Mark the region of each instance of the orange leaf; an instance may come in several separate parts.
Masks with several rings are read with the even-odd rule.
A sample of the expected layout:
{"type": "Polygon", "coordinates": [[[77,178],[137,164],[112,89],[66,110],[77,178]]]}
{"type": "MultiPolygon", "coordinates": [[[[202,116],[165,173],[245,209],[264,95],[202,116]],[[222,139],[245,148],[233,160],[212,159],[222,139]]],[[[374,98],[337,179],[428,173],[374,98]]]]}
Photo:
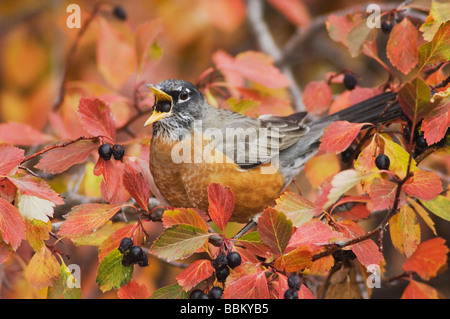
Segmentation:
{"type": "Polygon", "coordinates": [[[212,265],[210,260],[198,260],[194,262],[190,265],[179,275],[176,278],[179,285],[182,286],[185,291],[189,291],[195,286],[202,281],[212,276],[215,270],[212,265]]]}
{"type": "Polygon", "coordinates": [[[21,243],[26,237],[26,228],[25,223],[20,213],[17,208],[7,201],[4,198],[0,197],[0,231],[2,239],[5,243],[9,243],[15,251],[21,243]]]}
{"type": "Polygon", "coordinates": [[[445,244],[445,239],[437,237],[421,243],[417,248],[413,254],[409,257],[402,267],[404,271],[413,271],[417,273],[423,280],[428,280],[432,277],[436,276],[438,271],[442,268],[446,266],[447,262],[447,254],[449,250],[445,244]]]}
{"type": "Polygon", "coordinates": [[[443,190],[441,181],[439,176],[436,172],[423,170],[414,171],[414,175],[408,179],[406,183],[403,186],[403,188],[408,195],[417,197],[422,200],[430,200],[434,198],[440,194],[443,190]]]}
{"type": "Polygon", "coordinates": [[[163,215],[163,219],[162,221],[165,228],[169,228],[175,225],[182,224],[190,225],[207,231],[208,227],[204,219],[193,209],[187,208],[177,208],[172,210],[166,210],[163,215]]]}
{"type": "Polygon", "coordinates": [[[265,272],[258,264],[244,263],[234,269],[227,278],[225,284],[225,288],[223,296],[226,299],[267,299],[270,297],[265,272]]]}
{"type": "Polygon", "coordinates": [[[121,209],[125,205],[116,205],[93,203],[83,204],[73,207],[69,213],[65,215],[66,220],[62,224],[60,229],[58,235],[62,236],[73,237],[80,235],[85,234],[102,226],[121,209]]]}
{"type": "Polygon", "coordinates": [[[418,282],[414,280],[411,279],[410,282],[404,291],[402,295],[401,299],[440,299],[441,295],[437,290],[430,286],[424,283],[418,282]]]}
{"type": "Polygon", "coordinates": [[[30,284],[40,289],[54,284],[56,280],[59,276],[61,271],[60,266],[56,258],[48,248],[44,246],[41,250],[35,253],[31,259],[25,271],[25,275],[30,284]]]}
{"type": "Polygon", "coordinates": [[[52,189],[44,180],[34,176],[29,175],[25,175],[21,176],[19,175],[15,177],[8,177],[8,180],[16,186],[22,195],[26,195],[35,196],[52,202],[58,205],[63,205],[64,201],[60,195],[52,189]]]}
{"type": "Polygon", "coordinates": [[[405,17],[399,24],[395,25],[391,32],[387,45],[387,55],[391,63],[399,70],[406,75],[417,63],[418,61],[418,43],[417,45],[418,32],[414,25],[405,17]]]}
{"type": "MultiPolygon", "coordinates": [[[[371,196],[374,210],[380,210],[388,209],[394,206],[395,196],[397,189],[397,184],[390,181],[379,178],[376,178],[370,185],[368,191],[369,195],[371,196]]],[[[405,202],[405,198],[404,193],[401,193],[400,200],[400,205],[405,202]]]]}
{"type": "Polygon", "coordinates": [[[147,286],[143,284],[141,284],[134,280],[132,280],[127,284],[118,289],[117,294],[120,299],[148,299],[151,295],[147,286]]]}
{"type": "Polygon", "coordinates": [[[331,152],[341,152],[347,149],[359,133],[363,126],[367,125],[369,123],[351,123],[347,121],[336,121],[329,125],[324,131],[319,149],[322,151],[331,152]]]}
{"type": "Polygon", "coordinates": [[[292,221],[293,225],[297,227],[310,220],[314,215],[314,203],[303,197],[295,193],[285,192],[276,201],[276,205],[274,208],[276,211],[284,213],[288,219],[292,221]]]}
{"type": "Polygon", "coordinates": [[[287,253],[282,255],[275,260],[274,266],[278,269],[282,271],[293,272],[301,270],[309,267],[312,263],[312,254],[311,250],[308,245],[303,245],[305,246],[300,246],[291,251],[287,253]]]}
{"type": "Polygon", "coordinates": [[[208,211],[211,218],[223,232],[234,210],[235,203],[234,194],[232,190],[217,183],[211,183],[208,188],[208,194],[209,206],[208,211]]]}
{"type": "Polygon", "coordinates": [[[324,81],[312,81],[307,84],[304,89],[302,96],[302,100],[304,104],[307,111],[314,114],[321,114],[327,110],[332,100],[332,93],[331,89],[328,84],[324,81]]]}
{"type": "Polygon", "coordinates": [[[331,227],[320,221],[312,220],[298,227],[292,236],[289,242],[287,250],[288,251],[297,247],[300,247],[306,244],[315,246],[318,245],[323,244],[342,239],[342,234],[333,230],[331,227]]]}
{"type": "Polygon", "coordinates": [[[21,162],[24,158],[24,150],[17,148],[5,143],[6,144],[0,144],[0,175],[5,175],[14,174],[17,167],[21,162]]]}

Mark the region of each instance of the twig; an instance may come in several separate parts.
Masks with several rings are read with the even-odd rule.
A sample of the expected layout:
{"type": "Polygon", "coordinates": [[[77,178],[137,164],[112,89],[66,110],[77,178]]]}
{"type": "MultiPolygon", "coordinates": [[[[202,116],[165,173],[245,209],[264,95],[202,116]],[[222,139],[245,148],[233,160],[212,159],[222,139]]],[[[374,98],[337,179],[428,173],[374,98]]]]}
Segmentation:
{"type": "MultiPolygon", "coordinates": [[[[282,61],[283,54],[275,42],[265,21],[263,15],[264,7],[264,2],[260,0],[246,0],[247,6],[247,18],[261,50],[272,57],[275,61],[280,62],[282,61]]],[[[305,108],[302,102],[302,94],[300,88],[297,86],[295,78],[290,67],[281,63],[280,68],[283,73],[290,82],[289,88],[292,96],[292,102],[296,111],[304,111],[305,108]]]]}
{"type": "Polygon", "coordinates": [[[90,137],[86,137],[82,136],[78,138],[67,142],[63,142],[56,144],[53,145],[33,154],[29,156],[22,160],[20,164],[22,164],[30,160],[47,152],[53,149],[67,146],[75,143],[82,140],[89,140],[98,139],[99,137],[100,136],[90,137]]]}

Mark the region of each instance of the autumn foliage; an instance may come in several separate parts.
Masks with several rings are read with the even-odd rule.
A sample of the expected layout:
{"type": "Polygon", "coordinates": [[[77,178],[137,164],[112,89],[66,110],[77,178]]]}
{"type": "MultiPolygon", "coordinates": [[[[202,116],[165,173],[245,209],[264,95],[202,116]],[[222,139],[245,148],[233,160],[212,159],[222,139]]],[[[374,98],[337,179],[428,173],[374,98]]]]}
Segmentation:
{"type": "MultiPolygon", "coordinates": [[[[229,222],[235,206],[233,191],[219,184],[208,186],[209,210],[203,211],[189,207],[169,207],[164,204],[154,186],[148,163],[151,131],[141,128],[153,105],[153,97],[144,84],[185,75],[169,60],[192,43],[205,50],[195,39],[197,34],[212,26],[221,32],[235,34],[249,15],[251,1],[211,1],[195,0],[196,8],[204,13],[203,27],[190,25],[187,17],[179,17],[187,32],[184,39],[159,18],[134,23],[130,12],[124,20],[112,14],[113,6],[106,4],[86,8],[81,30],[70,30],[64,77],[55,81],[61,85],[45,103],[26,113],[28,120],[4,111],[0,131],[0,278],[7,278],[8,287],[0,285],[0,297],[79,298],[85,297],[132,298],[188,298],[191,291],[201,289],[207,293],[215,286],[223,288],[223,298],[283,299],[288,286],[288,278],[295,274],[301,277],[298,299],[327,298],[369,298],[380,290],[388,293],[394,283],[401,284],[401,291],[389,296],[405,298],[444,298],[450,296],[450,291],[441,291],[432,285],[447,275],[448,233],[450,214],[448,130],[450,98],[449,72],[450,48],[450,6],[445,1],[424,5],[415,2],[381,12],[381,22],[389,22],[391,28],[368,27],[369,12],[354,9],[344,14],[326,13],[322,26],[327,35],[319,40],[331,47],[337,46],[346,61],[365,59],[376,66],[380,81],[367,88],[349,64],[344,70],[330,69],[298,86],[277,57],[255,45],[237,53],[229,48],[215,48],[208,56],[208,61],[195,68],[183,64],[210,104],[255,117],[264,114],[288,115],[305,109],[315,118],[331,114],[383,92],[395,91],[404,117],[385,125],[339,121],[325,128],[318,153],[306,165],[300,177],[270,206],[260,213],[255,226],[245,233],[238,232],[245,225],[229,222]],[[149,256],[149,267],[123,266],[123,254],[118,249],[122,238],[129,238],[149,256]],[[230,269],[226,280],[219,280],[213,262],[218,256],[237,251],[242,259],[239,266],[230,269]],[[99,156],[98,147],[103,144],[121,145],[126,149],[124,157],[105,159],[99,156]],[[384,154],[391,160],[388,169],[378,168],[374,159],[384,154]],[[74,63],[93,64],[92,68],[70,72],[74,63]],[[81,278],[71,275],[70,264],[81,265],[81,278]],[[345,87],[345,79],[350,73],[358,83],[353,87],[345,87]],[[164,267],[169,275],[162,283],[156,279],[164,267]],[[293,101],[291,92],[302,87],[300,100],[293,101]],[[375,277],[382,286],[369,286],[375,277]],[[217,10],[223,12],[224,17],[215,19],[217,10]]],[[[303,1],[270,1],[264,4],[294,28],[317,28],[314,18],[303,1]]],[[[31,66],[23,76],[7,68],[13,82],[24,90],[38,79],[31,66]]],[[[1,100],[3,109],[37,101],[18,100],[5,92],[1,100]]],[[[159,14],[175,14],[177,4],[169,2],[156,6],[159,14]]],[[[6,39],[5,56],[15,49],[20,53],[20,40],[6,39]]],[[[29,46],[38,57],[39,44],[29,46]]]]}

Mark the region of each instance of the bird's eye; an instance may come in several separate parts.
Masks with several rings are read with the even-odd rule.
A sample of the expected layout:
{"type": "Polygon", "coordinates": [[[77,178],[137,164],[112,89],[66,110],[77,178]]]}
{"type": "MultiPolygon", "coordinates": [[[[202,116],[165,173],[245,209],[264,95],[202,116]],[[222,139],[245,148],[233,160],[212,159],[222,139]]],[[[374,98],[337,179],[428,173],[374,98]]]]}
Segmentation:
{"type": "Polygon", "coordinates": [[[189,97],[189,93],[185,91],[184,91],[180,93],[179,98],[182,101],[186,101],[189,97]]]}

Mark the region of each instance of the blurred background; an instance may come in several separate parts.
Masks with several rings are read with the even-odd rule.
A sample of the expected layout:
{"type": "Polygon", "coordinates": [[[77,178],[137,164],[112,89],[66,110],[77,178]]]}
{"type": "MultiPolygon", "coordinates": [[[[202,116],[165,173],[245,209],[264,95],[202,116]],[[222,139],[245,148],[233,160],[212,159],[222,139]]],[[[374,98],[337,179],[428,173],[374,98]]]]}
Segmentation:
{"type": "MultiPolygon", "coordinates": [[[[331,40],[325,28],[325,22],[329,14],[341,15],[352,9],[364,12],[368,2],[356,0],[313,0],[291,1],[292,10],[282,10],[275,0],[258,2],[263,9],[262,18],[274,41],[275,47],[264,48],[255,33],[246,0],[140,0],[95,2],[88,0],[67,1],[57,0],[1,0],[0,5],[0,123],[15,122],[25,123],[42,132],[48,127],[50,114],[58,111],[65,125],[57,126],[57,120],[52,121],[55,135],[62,139],[79,136],[73,115],[81,95],[104,96],[110,103],[119,125],[125,123],[133,116],[133,108],[123,106],[133,100],[137,83],[155,83],[170,78],[181,78],[198,84],[214,74],[207,71],[215,66],[222,53],[233,57],[248,50],[282,54],[273,57],[275,66],[288,70],[294,84],[290,91],[282,90],[274,94],[285,102],[276,110],[286,115],[301,107],[301,101],[295,99],[295,94],[300,92],[308,82],[325,79],[328,73],[350,70],[359,76],[358,86],[370,88],[381,85],[387,80],[387,74],[379,64],[364,55],[352,58],[344,46],[331,40]],[[81,28],[70,28],[68,24],[76,22],[71,17],[70,5],[76,3],[81,9],[81,28]],[[136,60],[135,49],[138,53],[145,51],[146,57],[136,60]],[[153,45],[145,50],[138,47],[147,41],[153,45]],[[154,31],[138,33],[142,25],[154,31]],[[93,10],[99,10],[96,18],[89,22],[93,10]],[[80,31],[88,21],[89,25],[77,41],[80,31]],[[145,38],[138,41],[139,33],[145,38]],[[60,86],[64,78],[64,91],[60,86]]],[[[81,284],[84,298],[116,298],[115,292],[101,293],[95,281],[97,265],[97,248],[88,246],[78,247],[65,242],[63,251],[71,256],[65,264],[78,263],[82,271],[81,284]]],[[[20,268],[31,256],[33,250],[21,247],[22,260],[8,270],[7,279],[0,292],[1,298],[44,298],[45,293],[29,286],[21,274],[20,268]]],[[[149,268],[137,269],[133,278],[146,283],[150,291],[175,283],[175,276],[183,270],[151,258],[149,268]]],[[[385,276],[390,277],[400,273],[404,258],[387,244],[385,258],[392,263],[385,276]]],[[[373,298],[399,298],[407,282],[400,281],[390,289],[374,289],[373,298]]],[[[447,272],[431,281],[445,296],[450,296],[450,280],[447,272]]],[[[449,238],[450,230],[448,223],[441,223],[432,216],[436,223],[437,234],[449,238]]],[[[303,173],[297,181],[305,193],[314,186],[303,173]]],[[[144,134],[142,126],[145,116],[132,123],[135,135],[144,134]]],[[[384,8],[394,8],[400,2],[376,1],[384,8]]],[[[95,182],[84,190],[89,195],[98,195],[95,182]]],[[[52,188],[62,188],[68,179],[53,180],[52,188]]],[[[379,33],[380,48],[387,41],[388,36],[379,33]]],[[[424,225],[422,241],[433,234],[427,234],[428,228],[424,225]]],[[[387,63],[384,50],[379,49],[380,58],[387,63]]],[[[338,85],[332,88],[339,94],[344,88],[338,85]]],[[[389,235],[385,234],[384,242],[389,243],[389,235]]],[[[339,163],[334,156],[329,162],[339,163]]]]}

